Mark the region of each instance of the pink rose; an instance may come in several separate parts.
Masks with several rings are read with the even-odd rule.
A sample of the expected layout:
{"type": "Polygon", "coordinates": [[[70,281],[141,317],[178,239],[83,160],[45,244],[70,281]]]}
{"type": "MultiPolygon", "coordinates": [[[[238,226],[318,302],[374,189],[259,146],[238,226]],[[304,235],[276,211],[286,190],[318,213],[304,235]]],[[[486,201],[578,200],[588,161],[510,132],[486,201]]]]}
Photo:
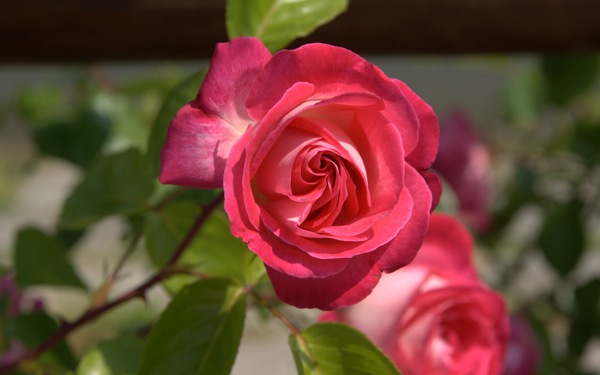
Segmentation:
{"type": "Polygon", "coordinates": [[[440,128],[440,137],[439,152],[433,167],[440,173],[452,188],[456,195],[461,216],[478,231],[482,232],[488,229],[491,224],[490,208],[494,194],[489,153],[487,147],[476,132],[471,120],[465,112],[457,110],[450,114],[440,128]]]}
{"type": "Polygon", "coordinates": [[[428,226],[430,211],[439,199],[441,185],[436,174],[426,172],[435,159],[438,143],[438,122],[432,109],[400,81],[388,78],[376,67],[346,49],[322,44],[309,44],[294,50],[283,50],[272,56],[260,41],[254,38],[237,38],[227,43],[218,44],[208,72],[196,99],[181,109],[170,125],[162,155],[161,182],[203,188],[224,187],[225,205],[234,235],[242,238],[263,261],[278,296],[285,302],[300,307],[331,309],[356,303],[366,297],[378,282],[382,271],[392,272],[412,261],[423,240],[428,226]]]}
{"type": "Polygon", "coordinates": [[[504,357],[509,336],[508,317],[502,297],[489,289],[477,279],[472,262],[472,237],[458,221],[448,215],[434,214],[431,218],[430,227],[422,247],[412,264],[392,274],[384,276],[379,285],[369,297],[353,307],[328,313],[322,316],[321,320],[343,321],[362,331],[392,359],[404,375],[498,375],[502,373],[504,357]]]}

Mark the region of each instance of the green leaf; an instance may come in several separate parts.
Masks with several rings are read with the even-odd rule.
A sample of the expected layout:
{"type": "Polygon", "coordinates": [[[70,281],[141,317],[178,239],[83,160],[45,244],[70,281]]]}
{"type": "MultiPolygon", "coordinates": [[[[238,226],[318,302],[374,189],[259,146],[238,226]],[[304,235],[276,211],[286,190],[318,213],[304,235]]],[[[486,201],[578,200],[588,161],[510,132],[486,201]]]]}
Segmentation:
{"type": "Polygon", "coordinates": [[[330,21],[347,9],[348,0],[227,0],[226,22],[229,39],[241,36],[251,36],[259,38],[272,53],[283,48],[296,38],[307,36],[318,27],[330,21]]]}
{"type": "Polygon", "coordinates": [[[593,335],[593,332],[587,321],[581,318],[577,318],[572,321],[567,341],[570,354],[574,356],[579,357],[582,355],[587,344],[593,335]]]}
{"type": "Polygon", "coordinates": [[[327,375],[401,375],[391,360],[363,334],[355,329],[345,324],[339,323],[326,322],[313,325],[301,332],[302,340],[292,334],[289,339],[299,375],[310,375],[314,374],[327,375]]]}
{"type": "Polygon", "coordinates": [[[93,111],[89,110],[80,114],[74,121],[55,124],[39,128],[34,131],[34,138],[40,150],[49,155],[61,158],[79,166],[86,168],[100,151],[108,136],[111,123],[108,118],[104,117],[93,111]]]}
{"type": "Polygon", "coordinates": [[[174,88],[167,97],[152,127],[148,143],[147,152],[144,163],[151,176],[155,178],[159,175],[160,167],[160,153],[164,145],[166,138],[167,130],[170,122],[181,108],[195,98],[207,72],[207,68],[205,68],[185,79],[174,88]]]}
{"type": "Polygon", "coordinates": [[[85,230],[70,231],[68,230],[59,230],[56,235],[56,236],[63,244],[67,250],[71,249],[78,240],[82,237],[85,232],[85,230]]]}
{"type": "MultiPolygon", "coordinates": [[[[40,344],[51,335],[58,330],[58,325],[51,317],[41,312],[36,312],[25,315],[20,315],[12,319],[7,322],[7,331],[9,336],[15,336],[19,338],[27,348],[32,349],[40,344]]],[[[70,350],[65,341],[63,340],[44,356],[44,359],[53,360],[57,361],[69,369],[75,369],[76,365],[76,361],[72,355],[70,350]]]]}
{"type": "MultiPolygon", "coordinates": [[[[196,237],[185,251],[178,264],[212,276],[232,278],[246,284],[255,284],[265,273],[264,266],[258,257],[248,249],[245,243],[231,234],[226,214],[221,210],[216,210],[207,220],[196,237]]],[[[200,210],[194,203],[183,201],[177,201],[167,206],[160,212],[149,212],[145,226],[146,244],[149,255],[157,267],[163,266],[168,260],[193,224],[196,218],[200,214],[200,210]]],[[[178,290],[184,285],[196,279],[192,277],[182,276],[175,276],[165,282],[166,288],[173,292],[178,290]]]]}
{"type": "Polygon", "coordinates": [[[505,89],[502,96],[502,107],[504,115],[509,122],[524,126],[529,125],[538,119],[548,99],[546,83],[543,75],[537,70],[526,73],[511,80],[505,89]]]}
{"type": "Polygon", "coordinates": [[[600,300],[600,279],[597,278],[590,281],[586,284],[579,287],[575,290],[575,299],[578,309],[580,315],[591,321],[600,319],[598,312],[600,300]]]}
{"type": "Polygon", "coordinates": [[[210,279],[199,281],[182,289],[168,306],[159,319],[150,334],[141,359],[137,375],[225,375],[229,374],[237,354],[244,323],[245,315],[246,296],[242,288],[229,281],[222,279],[210,279]]]}
{"type": "Polygon", "coordinates": [[[195,219],[201,212],[200,207],[189,202],[174,202],[159,212],[149,212],[144,227],[147,251],[154,264],[159,268],[164,266],[170,258],[193,224],[195,219]]]}
{"type": "Polygon", "coordinates": [[[541,232],[539,240],[539,244],[551,266],[563,276],[567,275],[576,265],[579,260],[584,248],[584,231],[580,216],[582,205],[580,201],[574,201],[570,203],[560,206],[548,215],[541,232]]]}
{"type": "Polygon", "coordinates": [[[85,286],[76,274],[72,266],[66,257],[66,249],[61,241],[55,238],[49,236],[37,229],[33,228],[27,228],[19,231],[17,238],[14,252],[16,273],[16,281],[20,288],[24,288],[31,285],[58,285],[79,287],[85,289],[85,286]]]}
{"type": "Polygon", "coordinates": [[[142,158],[138,150],[132,149],[97,159],[90,167],[85,178],[74,191],[65,203],[61,217],[60,228],[74,230],[85,228],[90,224],[107,216],[117,214],[133,214],[143,211],[146,207],[146,199],[152,194],[154,187],[154,180],[148,174],[143,166],[142,158]]]}
{"type": "Polygon", "coordinates": [[[594,334],[600,334],[600,316],[599,312],[600,292],[600,279],[597,278],[590,281],[586,284],[578,287],[575,291],[576,312],[572,317],[571,325],[567,341],[570,353],[577,357],[582,355],[587,344],[594,334]]]}
{"type": "Polygon", "coordinates": [[[508,201],[506,205],[502,209],[495,212],[493,222],[496,231],[499,231],[507,225],[512,219],[515,213],[525,205],[536,199],[534,188],[536,177],[533,170],[532,170],[527,167],[521,166],[516,171],[507,189],[508,201]]]}
{"type": "Polygon", "coordinates": [[[542,320],[533,312],[529,311],[528,317],[532,327],[536,335],[538,341],[541,345],[541,360],[538,366],[537,375],[556,375],[558,368],[559,370],[560,365],[552,350],[550,337],[547,328],[547,323],[542,320]]]}
{"type": "Polygon", "coordinates": [[[113,373],[110,368],[107,364],[101,351],[97,349],[92,349],[83,356],[78,367],[77,366],[76,375],[112,375],[113,373]]]}
{"type": "Polygon", "coordinates": [[[60,116],[65,104],[64,95],[58,86],[45,86],[44,87],[30,88],[26,89],[19,93],[17,100],[17,105],[19,114],[34,126],[41,126],[49,120],[53,120],[60,116]]]}
{"type": "Polygon", "coordinates": [[[596,164],[600,163],[600,123],[594,122],[592,123],[584,122],[576,124],[573,140],[571,146],[571,150],[580,156],[590,164],[596,164]]]}
{"type": "Polygon", "coordinates": [[[548,84],[549,96],[557,105],[562,106],[568,105],[571,101],[593,88],[600,72],[600,55],[584,54],[578,55],[553,55],[545,57],[542,64],[542,69],[548,84]]]}
{"type": "Polygon", "coordinates": [[[144,341],[136,335],[132,333],[128,333],[111,340],[100,342],[97,347],[100,352],[102,353],[104,360],[110,369],[116,374],[135,373],[137,369],[144,347],[144,341]]]}

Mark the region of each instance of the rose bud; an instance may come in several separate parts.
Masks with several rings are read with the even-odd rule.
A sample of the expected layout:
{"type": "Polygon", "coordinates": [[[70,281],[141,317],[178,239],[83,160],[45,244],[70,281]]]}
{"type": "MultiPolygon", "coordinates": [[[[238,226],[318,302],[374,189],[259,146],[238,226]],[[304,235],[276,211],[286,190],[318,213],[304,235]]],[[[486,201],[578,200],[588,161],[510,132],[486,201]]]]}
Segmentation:
{"type": "Polygon", "coordinates": [[[439,201],[441,186],[438,176],[427,171],[435,159],[438,146],[438,121],[432,109],[402,82],[385,76],[378,68],[346,49],[323,44],[308,44],[293,50],[284,50],[272,55],[257,38],[236,38],[227,43],[218,44],[205,79],[195,100],[181,109],[170,124],[161,157],[160,182],[202,188],[223,188],[232,234],[242,238],[264,263],[278,297],[285,302],[298,307],[328,309],[351,305],[365,298],[377,284],[382,272],[392,272],[412,261],[421,245],[427,230],[431,208],[439,201]]]}
{"type": "Polygon", "coordinates": [[[472,237],[456,219],[446,215],[434,214],[424,243],[415,260],[409,266],[383,277],[379,285],[369,297],[354,306],[324,314],[320,320],[345,322],[362,331],[393,360],[403,375],[500,375],[503,369],[505,352],[509,336],[508,316],[502,296],[487,287],[478,280],[472,262],[472,237]]]}
{"type": "Polygon", "coordinates": [[[510,321],[511,333],[506,356],[505,363],[504,375],[536,375],[538,365],[540,359],[541,351],[532,328],[527,318],[522,315],[516,315],[511,317],[510,321]]]}
{"type": "Polygon", "coordinates": [[[456,194],[461,217],[477,231],[483,232],[490,228],[491,222],[490,210],[494,192],[491,176],[490,156],[487,147],[476,132],[473,123],[466,113],[462,111],[453,111],[440,127],[440,138],[439,151],[435,162],[433,166],[448,183],[456,194]]]}

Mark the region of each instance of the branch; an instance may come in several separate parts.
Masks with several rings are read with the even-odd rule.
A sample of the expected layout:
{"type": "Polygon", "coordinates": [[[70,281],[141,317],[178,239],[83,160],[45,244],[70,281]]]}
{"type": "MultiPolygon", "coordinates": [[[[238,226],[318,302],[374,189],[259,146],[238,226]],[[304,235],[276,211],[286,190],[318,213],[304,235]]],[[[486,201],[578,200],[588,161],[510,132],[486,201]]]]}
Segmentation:
{"type": "Polygon", "coordinates": [[[70,333],[80,327],[94,320],[106,312],[134,298],[139,297],[145,299],[146,292],[152,287],[173,274],[173,272],[169,272],[171,266],[175,264],[205,222],[211,214],[222,202],[224,198],[223,193],[212,201],[209,205],[205,206],[201,213],[180,244],[169,261],[160,271],[138,287],[122,295],[116,299],[99,307],[93,307],[86,312],[78,319],[70,323],[65,323],[53,334],[38,346],[19,358],[0,367],[0,374],[6,374],[15,369],[20,362],[34,360],[45,352],[51,349],[58,344],[70,333]]]}
{"type": "Polygon", "coordinates": [[[300,330],[293,324],[279,311],[267,301],[258,294],[254,289],[250,289],[249,292],[258,302],[264,306],[292,332],[299,340],[310,361],[312,369],[315,370],[315,374],[321,375],[320,371],[316,365],[316,362],[309,349],[307,344],[302,335],[300,330]]]}
{"type": "MultiPolygon", "coordinates": [[[[136,248],[139,241],[143,234],[143,226],[137,230],[124,253],[111,274],[107,279],[92,301],[91,306],[93,308],[101,306],[105,303],[109,293],[119,273],[127,260],[136,248]]],[[[167,205],[191,189],[188,187],[179,187],[168,195],[160,202],[154,206],[150,207],[149,210],[154,211],[160,211],[167,205]]]]}
{"type": "Polygon", "coordinates": [[[260,296],[254,289],[251,289],[250,292],[253,297],[261,304],[264,306],[291,331],[295,335],[301,338],[301,333],[299,329],[293,324],[279,311],[267,301],[260,296]]]}

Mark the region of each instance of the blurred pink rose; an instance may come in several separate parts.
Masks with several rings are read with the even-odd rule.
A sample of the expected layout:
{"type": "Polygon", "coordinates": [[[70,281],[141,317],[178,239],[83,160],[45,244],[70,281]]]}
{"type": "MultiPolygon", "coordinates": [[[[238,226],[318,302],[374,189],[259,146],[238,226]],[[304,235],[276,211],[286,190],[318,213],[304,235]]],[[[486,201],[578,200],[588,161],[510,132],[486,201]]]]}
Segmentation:
{"type": "Polygon", "coordinates": [[[502,297],[482,284],[477,278],[472,262],[472,237],[456,219],[442,214],[433,214],[425,241],[414,262],[400,270],[383,277],[378,287],[362,302],[352,307],[331,312],[323,315],[321,320],[343,321],[362,331],[392,359],[404,375],[501,375],[509,333],[508,317],[502,297]]]}
{"type": "Polygon", "coordinates": [[[3,351],[0,360],[0,366],[10,364],[23,358],[27,351],[27,348],[23,344],[20,339],[14,337],[10,338],[8,347],[3,351]]]}
{"type": "MultiPolygon", "coordinates": [[[[10,317],[15,317],[22,314],[24,309],[34,311],[41,311],[44,306],[43,301],[39,299],[28,300],[24,298],[23,294],[17,286],[13,272],[8,272],[0,277],[0,299],[6,298],[8,303],[7,311],[10,317]]],[[[26,352],[26,348],[18,337],[10,337],[8,341],[8,346],[2,353],[0,357],[0,365],[5,365],[13,362],[23,357],[26,352]]]]}
{"type": "Polygon", "coordinates": [[[527,318],[522,315],[517,315],[510,318],[511,333],[506,356],[504,375],[532,375],[536,374],[537,368],[541,354],[539,344],[536,339],[532,328],[527,318]]]}
{"type": "Polygon", "coordinates": [[[12,316],[17,316],[23,313],[23,310],[30,311],[41,311],[44,307],[43,301],[39,299],[25,299],[22,292],[16,284],[15,277],[13,272],[8,272],[1,276],[0,277],[0,298],[7,298],[8,304],[8,313],[12,316]]]}
{"type": "Polygon", "coordinates": [[[272,56],[257,38],[236,38],[217,46],[208,72],[196,99],[181,109],[170,125],[161,157],[161,182],[203,188],[223,187],[232,234],[242,238],[263,261],[279,299],[294,306],[327,309],[351,305],[365,298],[378,282],[382,271],[392,272],[412,261],[426,234],[431,209],[439,199],[441,187],[438,176],[427,171],[435,159],[438,142],[438,122],[433,110],[401,81],[388,78],[375,66],[348,50],[324,44],[308,44],[293,50],[283,50],[272,56]]]}
{"type": "Polygon", "coordinates": [[[478,231],[483,232],[491,226],[490,206],[494,195],[494,190],[491,175],[491,170],[489,153],[485,144],[478,135],[471,120],[465,112],[457,110],[450,114],[440,127],[440,142],[438,155],[433,166],[451,186],[457,197],[461,216],[478,231]]]}
{"type": "Polygon", "coordinates": [[[23,299],[22,293],[19,289],[15,281],[14,273],[8,272],[0,277],[0,298],[7,298],[8,302],[8,313],[12,316],[18,316],[21,312],[21,307],[23,299]]]}

